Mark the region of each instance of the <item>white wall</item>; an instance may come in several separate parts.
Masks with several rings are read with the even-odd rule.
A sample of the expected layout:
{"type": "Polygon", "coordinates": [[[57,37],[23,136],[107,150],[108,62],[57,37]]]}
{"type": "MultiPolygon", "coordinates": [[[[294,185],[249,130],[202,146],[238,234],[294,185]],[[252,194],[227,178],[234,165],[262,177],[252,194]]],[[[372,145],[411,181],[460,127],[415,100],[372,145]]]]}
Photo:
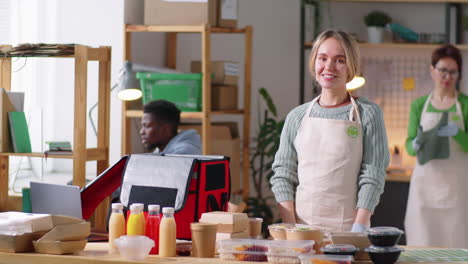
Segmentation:
{"type": "MultiPolygon", "coordinates": [[[[37,1],[31,0],[9,0],[13,6],[12,13],[16,18],[13,25],[16,31],[12,33],[12,44],[25,43],[72,43],[93,46],[112,46],[112,71],[111,84],[116,83],[118,74],[122,64],[123,42],[123,1],[105,0],[96,1],[48,0],[37,1]]],[[[43,141],[52,140],[68,140],[73,142],[73,109],[74,87],[74,64],[72,59],[43,59],[32,58],[13,60],[13,88],[24,89],[26,93],[26,111],[30,121],[30,129],[33,151],[45,151],[43,141]]],[[[120,157],[120,114],[121,104],[113,94],[111,98],[110,156],[111,164],[120,157]]],[[[97,62],[89,63],[87,109],[97,102],[97,62]]],[[[51,159],[46,161],[46,166],[58,171],[72,172],[72,161],[51,159]]],[[[88,121],[87,133],[88,147],[96,147],[96,138],[88,121]]],[[[90,174],[95,174],[95,162],[88,162],[87,166],[90,174]]]]}

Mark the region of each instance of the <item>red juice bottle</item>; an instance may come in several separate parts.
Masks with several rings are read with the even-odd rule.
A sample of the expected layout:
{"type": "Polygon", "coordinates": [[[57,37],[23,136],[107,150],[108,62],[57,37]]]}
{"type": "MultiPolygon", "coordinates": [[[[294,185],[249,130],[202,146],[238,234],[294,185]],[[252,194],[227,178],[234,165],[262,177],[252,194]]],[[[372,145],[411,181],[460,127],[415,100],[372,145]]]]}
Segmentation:
{"type": "Polygon", "coordinates": [[[156,205],[152,204],[148,206],[148,215],[146,221],[146,233],[145,235],[151,239],[153,239],[155,243],[155,246],[151,249],[150,254],[158,254],[159,244],[159,238],[160,220],[161,222],[160,215],[160,205],[156,205]]]}

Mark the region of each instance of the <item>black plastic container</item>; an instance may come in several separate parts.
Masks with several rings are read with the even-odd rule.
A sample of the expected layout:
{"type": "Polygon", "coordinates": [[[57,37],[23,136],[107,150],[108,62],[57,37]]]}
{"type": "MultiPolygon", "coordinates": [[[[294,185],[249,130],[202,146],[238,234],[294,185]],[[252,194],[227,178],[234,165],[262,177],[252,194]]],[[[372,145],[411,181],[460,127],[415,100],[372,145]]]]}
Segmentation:
{"type": "Polygon", "coordinates": [[[321,248],[321,250],[324,254],[333,255],[345,255],[354,256],[355,254],[358,250],[354,245],[346,244],[329,244],[324,247],[321,248]]]}
{"type": "Polygon", "coordinates": [[[394,246],[388,247],[384,247],[372,246],[365,249],[365,250],[369,255],[371,259],[374,264],[391,264],[395,263],[398,259],[401,253],[405,249],[398,247],[394,246]]]}
{"type": "Polygon", "coordinates": [[[387,227],[383,226],[385,227],[377,227],[371,228],[367,231],[368,237],[371,243],[376,246],[383,247],[393,246],[397,244],[401,236],[404,232],[401,230],[397,228],[393,227],[387,227]]]}

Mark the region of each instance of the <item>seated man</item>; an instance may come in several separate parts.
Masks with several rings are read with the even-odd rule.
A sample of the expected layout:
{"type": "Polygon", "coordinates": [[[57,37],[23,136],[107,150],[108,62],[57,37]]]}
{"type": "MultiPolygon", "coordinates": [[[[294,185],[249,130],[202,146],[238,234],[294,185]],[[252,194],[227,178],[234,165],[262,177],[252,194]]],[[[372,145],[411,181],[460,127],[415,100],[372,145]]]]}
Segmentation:
{"type": "Polygon", "coordinates": [[[201,147],[201,142],[199,134],[194,129],[185,130],[178,133],[178,127],[180,120],[180,110],[171,102],[163,100],[156,100],[145,104],[143,110],[144,113],[141,122],[141,128],[140,132],[141,140],[147,150],[152,152],[166,154],[194,154],[198,155],[202,154],[201,147]]]}

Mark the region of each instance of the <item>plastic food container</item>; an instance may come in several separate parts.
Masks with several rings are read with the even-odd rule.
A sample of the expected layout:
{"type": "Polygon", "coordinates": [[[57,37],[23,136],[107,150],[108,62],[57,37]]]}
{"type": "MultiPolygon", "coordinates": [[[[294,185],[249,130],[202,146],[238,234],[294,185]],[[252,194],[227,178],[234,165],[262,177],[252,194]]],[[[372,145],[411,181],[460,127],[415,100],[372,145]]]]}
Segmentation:
{"type": "Polygon", "coordinates": [[[268,240],[248,239],[228,239],[226,240],[222,240],[218,242],[218,251],[222,260],[252,261],[260,262],[267,261],[268,244],[268,240]]]}
{"type": "Polygon", "coordinates": [[[396,246],[386,247],[370,246],[370,247],[365,249],[365,250],[369,255],[373,263],[378,264],[391,264],[396,262],[397,261],[400,254],[404,249],[396,246]]]}
{"type": "Polygon", "coordinates": [[[303,241],[298,240],[294,241],[289,241],[273,240],[268,243],[268,250],[267,257],[269,263],[278,264],[286,263],[287,264],[299,264],[300,262],[298,256],[305,253],[314,253],[313,247],[315,242],[311,240],[303,241]]]}
{"type": "Polygon", "coordinates": [[[313,253],[314,241],[296,241],[274,240],[242,239],[231,239],[229,240],[222,240],[218,242],[218,250],[221,259],[226,260],[251,261],[268,261],[271,263],[286,263],[299,264],[300,262],[298,255],[306,253],[313,253]]]}
{"type": "Polygon", "coordinates": [[[278,240],[286,240],[286,229],[290,227],[294,226],[294,224],[288,224],[282,223],[280,224],[273,224],[268,226],[268,229],[270,234],[273,239],[278,240]]]}
{"type": "Polygon", "coordinates": [[[128,236],[125,235],[118,238],[113,241],[118,248],[121,256],[126,259],[133,260],[140,260],[145,259],[148,255],[151,249],[155,245],[153,240],[145,236],[134,236],[136,235],[128,236]]]}
{"type": "Polygon", "coordinates": [[[299,263],[304,264],[351,264],[354,259],[352,256],[332,255],[322,255],[308,254],[304,254],[299,256],[301,262],[299,263]]]}
{"type": "Polygon", "coordinates": [[[321,250],[324,254],[331,255],[345,255],[354,256],[355,254],[358,250],[355,246],[348,244],[329,244],[321,248],[321,250]]]}
{"type": "Polygon", "coordinates": [[[384,227],[377,227],[371,228],[367,231],[368,237],[372,245],[378,246],[382,247],[393,246],[397,244],[401,236],[404,232],[398,228],[392,227],[382,226],[384,227]]]}

